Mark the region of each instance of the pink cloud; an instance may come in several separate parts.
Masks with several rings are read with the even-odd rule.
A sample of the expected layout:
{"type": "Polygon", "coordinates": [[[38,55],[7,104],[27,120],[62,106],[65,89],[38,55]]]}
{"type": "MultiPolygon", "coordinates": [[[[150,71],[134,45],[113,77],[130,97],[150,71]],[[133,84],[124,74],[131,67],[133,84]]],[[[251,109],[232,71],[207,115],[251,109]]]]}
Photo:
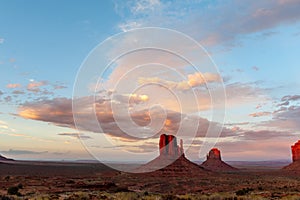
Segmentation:
{"type": "Polygon", "coordinates": [[[273,113],[270,112],[257,112],[255,113],[248,114],[250,115],[248,116],[255,117],[269,116],[273,113]]]}
{"type": "Polygon", "coordinates": [[[42,81],[40,82],[32,82],[27,85],[27,90],[33,92],[40,92],[40,87],[43,86],[47,85],[48,83],[46,81],[42,81]]]}
{"type": "Polygon", "coordinates": [[[10,83],[12,84],[7,84],[6,87],[11,89],[12,88],[20,88],[21,86],[21,84],[17,83],[10,83]]]}

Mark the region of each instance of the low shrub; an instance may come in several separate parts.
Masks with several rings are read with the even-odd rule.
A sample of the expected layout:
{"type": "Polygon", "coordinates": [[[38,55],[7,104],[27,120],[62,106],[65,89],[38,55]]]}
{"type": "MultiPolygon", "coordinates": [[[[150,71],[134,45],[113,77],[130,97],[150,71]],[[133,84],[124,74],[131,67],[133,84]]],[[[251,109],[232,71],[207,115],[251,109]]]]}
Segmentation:
{"type": "Polygon", "coordinates": [[[19,187],[15,186],[11,186],[13,187],[9,187],[7,191],[7,194],[12,195],[22,196],[21,195],[21,193],[19,191],[19,187]]]}

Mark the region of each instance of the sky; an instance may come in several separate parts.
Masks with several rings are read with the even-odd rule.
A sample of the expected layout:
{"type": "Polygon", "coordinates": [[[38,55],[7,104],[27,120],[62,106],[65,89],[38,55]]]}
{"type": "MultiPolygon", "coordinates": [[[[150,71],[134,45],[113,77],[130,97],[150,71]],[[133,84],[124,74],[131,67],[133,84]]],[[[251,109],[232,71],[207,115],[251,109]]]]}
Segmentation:
{"type": "Polygon", "coordinates": [[[70,1],[46,0],[10,1],[0,0],[0,67],[1,71],[0,88],[0,154],[5,156],[23,160],[72,160],[97,158],[102,161],[131,161],[148,160],[158,154],[158,138],[161,133],[173,134],[184,140],[187,157],[193,160],[202,160],[206,152],[201,152],[201,148],[206,144],[210,147],[214,146],[220,149],[225,160],[291,160],[290,146],[300,139],[300,73],[299,62],[300,30],[300,0],[224,1],[191,0],[187,1],[140,0],[70,1]],[[197,69],[169,52],[148,49],[130,53],[115,60],[116,56],[137,46],[150,44],[177,51],[197,64],[197,69]],[[90,75],[83,72],[91,59],[94,67],[90,75]],[[112,62],[101,74],[105,64],[112,62]],[[196,47],[196,43],[204,48],[196,47]]]}

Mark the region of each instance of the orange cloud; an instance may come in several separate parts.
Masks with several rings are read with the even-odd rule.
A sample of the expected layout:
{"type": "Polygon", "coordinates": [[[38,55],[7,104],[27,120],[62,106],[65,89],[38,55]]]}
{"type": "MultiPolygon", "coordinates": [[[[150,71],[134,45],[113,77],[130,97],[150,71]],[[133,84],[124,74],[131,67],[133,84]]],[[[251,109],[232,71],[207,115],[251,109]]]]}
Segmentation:
{"type": "Polygon", "coordinates": [[[46,81],[42,81],[40,82],[32,82],[27,85],[27,90],[33,92],[38,92],[40,91],[40,87],[48,84],[47,83],[46,81]]]}
{"type": "Polygon", "coordinates": [[[248,115],[252,117],[257,117],[268,116],[272,114],[271,112],[258,112],[254,113],[248,115]]]}
{"type": "Polygon", "coordinates": [[[17,83],[10,83],[12,84],[7,84],[6,87],[9,88],[20,88],[21,86],[21,84],[17,83]]]}
{"type": "Polygon", "coordinates": [[[141,84],[147,84],[151,83],[164,85],[165,86],[169,88],[172,88],[180,90],[188,90],[194,87],[198,87],[199,86],[204,85],[207,83],[216,82],[220,82],[221,80],[221,78],[219,74],[209,73],[204,73],[196,72],[196,73],[188,75],[187,80],[178,82],[173,81],[169,81],[161,79],[157,77],[147,78],[139,78],[138,82],[141,84]]]}

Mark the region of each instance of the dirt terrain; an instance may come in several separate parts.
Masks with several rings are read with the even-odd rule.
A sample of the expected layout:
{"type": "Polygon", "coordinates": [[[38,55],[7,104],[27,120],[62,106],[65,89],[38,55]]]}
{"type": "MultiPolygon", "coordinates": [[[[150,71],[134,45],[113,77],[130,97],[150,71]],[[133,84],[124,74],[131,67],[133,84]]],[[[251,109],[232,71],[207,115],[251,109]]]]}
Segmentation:
{"type": "Polygon", "coordinates": [[[0,199],[177,199],[251,199],[255,198],[262,199],[272,199],[287,198],[300,199],[300,172],[293,170],[269,169],[267,168],[256,171],[252,168],[248,171],[245,165],[242,170],[229,173],[221,173],[208,171],[200,168],[196,170],[197,166],[194,163],[191,169],[187,161],[178,159],[180,160],[176,163],[156,172],[137,174],[124,173],[113,170],[100,163],[76,163],[54,162],[44,162],[4,161],[0,162],[0,199]],[[11,194],[11,188],[18,188],[16,194],[11,194]]]}

